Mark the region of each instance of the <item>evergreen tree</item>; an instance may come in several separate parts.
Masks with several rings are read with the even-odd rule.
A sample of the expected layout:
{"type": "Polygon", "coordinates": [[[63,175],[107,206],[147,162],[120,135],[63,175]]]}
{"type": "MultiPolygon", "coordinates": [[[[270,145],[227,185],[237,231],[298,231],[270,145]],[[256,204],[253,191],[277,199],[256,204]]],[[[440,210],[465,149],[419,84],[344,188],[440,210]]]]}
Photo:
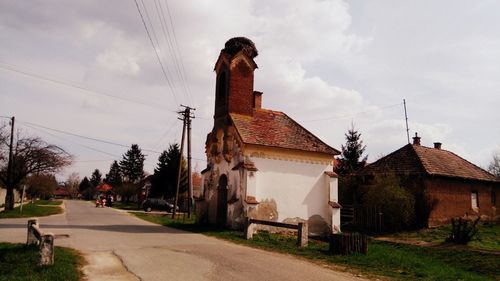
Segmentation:
{"type": "Polygon", "coordinates": [[[346,138],[346,144],[341,146],[342,152],[341,156],[337,160],[338,162],[335,168],[336,173],[340,175],[339,182],[339,197],[341,204],[354,204],[361,203],[365,192],[367,192],[360,185],[356,177],[351,174],[366,166],[367,156],[362,157],[366,148],[363,144],[360,133],[355,129],[353,123],[345,136],[346,138]]]}
{"type": "Polygon", "coordinates": [[[94,187],[98,187],[102,180],[102,175],[99,169],[95,169],[91,176],[90,181],[90,182],[94,187]]]}
{"type": "Polygon", "coordinates": [[[361,139],[361,134],[355,129],[353,123],[347,134],[345,134],[346,140],[346,144],[341,146],[342,152],[341,156],[337,159],[338,163],[336,167],[336,172],[341,176],[348,175],[358,170],[366,165],[367,157],[362,155],[367,147],[363,145],[363,141],[361,139]]]}
{"type": "Polygon", "coordinates": [[[88,200],[92,199],[95,193],[95,187],[91,184],[90,180],[86,177],[85,176],[81,182],[80,181],[79,187],[79,191],[82,195],[84,199],[88,200]]]}
{"type": "Polygon", "coordinates": [[[117,188],[121,185],[123,181],[120,169],[120,167],[117,161],[116,160],[111,164],[110,169],[108,174],[106,174],[104,181],[105,182],[113,187],[117,188]]]}
{"type": "MultiPolygon", "coordinates": [[[[168,149],[162,152],[158,159],[158,163],[151,180],[151,186],[150,197],[159,197],[161,196],[169,199],[174,197],[176,192],[177,181],[179,162],[180,155],[179,144],[171,144],[168,149]]],[[[187,177],[188,177],[186,160],[182,157],[181,168],[181,183],[179,189],[179,194],[185,193],[188,188],[187,177]]]]}
{"type": "Polygon", "coordinates": [[[144,163],[145,157],[141,150],[137,144],[132,144],[131,148],[123,155],[122,159],[119,164],[120,168],[124,181],[132,183],[137,184],[144,178],[144,163]]]}

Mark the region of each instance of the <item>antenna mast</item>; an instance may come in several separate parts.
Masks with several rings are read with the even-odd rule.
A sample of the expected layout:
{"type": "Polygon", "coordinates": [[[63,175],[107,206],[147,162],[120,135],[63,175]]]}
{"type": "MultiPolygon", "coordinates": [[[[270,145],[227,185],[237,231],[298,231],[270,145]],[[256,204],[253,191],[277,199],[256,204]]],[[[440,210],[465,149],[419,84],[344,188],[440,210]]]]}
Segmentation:
{"type": "Polygon", "coordinates": [[[407,137],[408,145],[410,142],[409,132],[408,121],[407,112],[406,103],[405,99],[403,99],[404,108],[405,116],[406,127],[407,137]]]}

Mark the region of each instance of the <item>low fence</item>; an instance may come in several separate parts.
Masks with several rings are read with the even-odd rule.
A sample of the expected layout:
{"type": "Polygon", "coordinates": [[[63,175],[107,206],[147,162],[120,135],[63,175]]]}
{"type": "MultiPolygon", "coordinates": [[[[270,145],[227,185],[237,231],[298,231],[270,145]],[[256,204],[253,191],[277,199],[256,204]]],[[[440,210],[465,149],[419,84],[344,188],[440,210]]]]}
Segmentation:
{"type": "Polygon", "coordinates": [[[40,228],[37,219],[28,220],[27,233],[27,245],[39,245],[39,261],[38,265],[42,266],[54,264],[54,242],[55,236],[51,233],[44,233],[40,228]]]}
{"type": "Polygon", "coordinates": [[[341,233],[339,234],[332,234],[330,238],[329,249],[330,253],[337,255],[346,255],[354,253],[358,253],[367,254],[367,235],[355,233],[341,233]]]}
{"type": "Polygon", "coordinates": [[[352,205],[342,204],[343,208],[341,210],[341,224],[344,226],[352,226],[362,231],[368,231],[378,233],[384,231],[383,214],[379,207],[368,207],[360,205],[352,205]]]}
{"type": "Polygon", "coordinates": [[[282,228],[293,229],[298,231],[297,236],[297,244],[300,247],[306,247],[308,244],[308,227],[307,222],[299,222],[297,225],[295,224],[282,223],[278,222],[261,220],[253,219],[248,219],[245,231],[245,235],[247,240],[252,239],[254,233],[256,233],[256,226],[260,224],[260,225],[264,225],[282,228]]]}

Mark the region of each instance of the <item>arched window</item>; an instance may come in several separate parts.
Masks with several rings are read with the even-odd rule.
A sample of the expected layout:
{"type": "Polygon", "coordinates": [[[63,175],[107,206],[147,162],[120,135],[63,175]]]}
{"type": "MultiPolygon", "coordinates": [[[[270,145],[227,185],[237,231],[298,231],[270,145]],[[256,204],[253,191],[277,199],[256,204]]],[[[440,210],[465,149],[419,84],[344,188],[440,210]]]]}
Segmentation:
{"type": "Polygon", "coordinates": [[[218,79],[217,88],[218,86],[216,95],[217,97],[217,101],[218,105],[225,105],[226,96],[227,92],[227,76],[225,71],[222,71],[219,75],[218,79]]]}

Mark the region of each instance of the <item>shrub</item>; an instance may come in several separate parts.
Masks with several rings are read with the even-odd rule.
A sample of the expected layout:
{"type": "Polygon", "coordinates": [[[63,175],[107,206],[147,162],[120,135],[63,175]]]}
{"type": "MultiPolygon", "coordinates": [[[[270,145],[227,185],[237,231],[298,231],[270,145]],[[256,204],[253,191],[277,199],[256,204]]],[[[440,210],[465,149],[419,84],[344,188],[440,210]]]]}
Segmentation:
{"type": "Polygon", "coordinates": [[[415,212],[415,198],[406,188],[401,186],[398,178],[393,174],[389,174],[387,175],[379,175],[375,177],[374,184],[370,186],[364,198],[365,206],[372,207],[377,207],[383,212],[383,228],[387,231],[397,231],[410,228],[414,222],[415,212]]]}
{"type": "Polygon", "coordinates": [[[480,219],[478,216],[475,220],[469,220],[461,218],[455,218],[451,219],[452,225],[450,236],[446,240],[446,241],[464,245],[471,241],[473,237],[477,234],[478,230],[477,226],[480,219]]]}

